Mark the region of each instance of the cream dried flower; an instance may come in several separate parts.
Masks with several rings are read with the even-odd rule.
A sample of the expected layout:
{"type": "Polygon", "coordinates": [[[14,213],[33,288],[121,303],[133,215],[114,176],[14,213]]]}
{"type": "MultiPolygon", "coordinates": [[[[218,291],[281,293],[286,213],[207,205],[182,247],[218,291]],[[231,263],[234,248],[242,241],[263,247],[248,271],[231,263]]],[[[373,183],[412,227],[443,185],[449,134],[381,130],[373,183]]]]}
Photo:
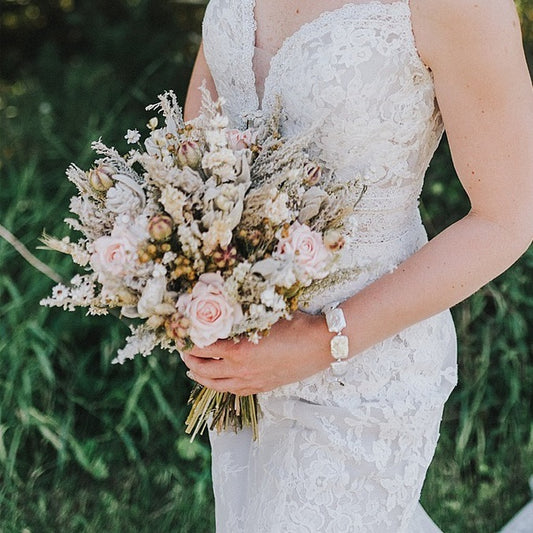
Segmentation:
{"type": "Polygon", "coordinates": [[[199,173],[189,167],[185,167],[182,169],[178,170],[177,174],[174,181],[172,183],[174,184],[186,193],[191,194],[199,190],[203,185],[203,180],[199,173]]]}
{"type": "Polygon", "coordinates": [[[286,222],[290,222],[292,217],[291,212],[287,205],[289,200],[288,195],[283,192],[278,193],[275,188],[272,192],[272,197],[267,200],[264,206],[265,215],[269,218],[274,225],[281,225],[286,222]]]}
{"type": "Polygon", "coordinates": [[[219,246],[223,248],[227,247],[231,243],[232,235],[232,227],[223,219],[219,219],[213,221],[207,232],[203,234],[202,238],[203,240],[203,251],[205,255],[209,255],[219,246]]]}
{"type": "Polygon", "coordinates": [[[218,150],[207,152],[202,159],[202,168],[223,181],[231,180],[235,178],[235,167],[237,160],[235,154],[229,149],[223,148],[218,150]]]}
{"type": "Polygon", "coordinates": [[[197,223],[194,221],[191,225],[185,224],[178,225],[177,232],[182,249],[186,256],[198,258],[200,257],[199,251],[202,245],[201,232],[199,231],[197,223]]]}

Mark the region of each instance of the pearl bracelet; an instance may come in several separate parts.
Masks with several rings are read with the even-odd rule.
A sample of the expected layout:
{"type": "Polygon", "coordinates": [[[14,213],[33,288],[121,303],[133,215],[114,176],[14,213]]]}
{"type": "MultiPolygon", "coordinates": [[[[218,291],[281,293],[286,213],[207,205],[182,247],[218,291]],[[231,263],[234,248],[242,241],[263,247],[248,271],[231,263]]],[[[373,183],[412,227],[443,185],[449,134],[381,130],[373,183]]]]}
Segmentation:
{"type": "Polygon", "coordinates": [[[346,321],[343,310],[337,307],[338,303],[327,305],[322,310],[329,331],[336,334],[330,341],[331,356],[336,360],[331,363],[331,371],[333,375],[340,384],[343,385],[345,384],[339,379],[346,374],[348,367],[347,359],[349,355],[349,346],[348,337],[340,332],[346,327],[346,321]]]}

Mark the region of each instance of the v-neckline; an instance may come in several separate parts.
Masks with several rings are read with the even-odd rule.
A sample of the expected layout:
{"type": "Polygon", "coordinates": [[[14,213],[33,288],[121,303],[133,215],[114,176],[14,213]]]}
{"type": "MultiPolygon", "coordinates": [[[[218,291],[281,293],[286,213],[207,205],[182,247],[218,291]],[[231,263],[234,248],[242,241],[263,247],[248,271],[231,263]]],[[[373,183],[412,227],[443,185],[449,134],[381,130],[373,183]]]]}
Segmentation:
{"type": "Polygon", "coordinates": [[[249,0],[250,4],[249,13],[252,31],[251,36],[251,57],[250,63],[252,87],[254,98],[254,106],[257,111],[263,111],[267,92],[267,86],[270,78],[274,71],[273,67],[275,66],[286,49],[304,33],[308,28],[320,23],[325,19],[348,9],[363,7],[367,8],[372,6],[387,7],[403,4],[410,10],[409,0],[395,0],[392,2],[382,2],[378,0],[372,0],[364,2],[348,2],[337,8],[323,11],[316,17],[302,24],[292,33],[283,39],[278,49],[270,58],[268,69],[264,78],[262,92],[263,94],[260,100],[256,84],[257,80],[254,68],[254,61],[257,38],[257,20],[255,14],[257,0],[249,0]]]}

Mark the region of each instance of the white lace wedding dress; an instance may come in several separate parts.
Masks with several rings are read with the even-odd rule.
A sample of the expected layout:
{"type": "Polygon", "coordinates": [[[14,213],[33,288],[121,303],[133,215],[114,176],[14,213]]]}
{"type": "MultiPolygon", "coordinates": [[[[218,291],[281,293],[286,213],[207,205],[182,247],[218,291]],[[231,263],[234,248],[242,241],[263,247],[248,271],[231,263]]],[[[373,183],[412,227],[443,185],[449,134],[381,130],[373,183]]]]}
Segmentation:
{"type": "MultiPolygon", "coordinates": [[[[327,371],[259,396],[263,413],[258,440],[253,443],[249,432],[211,434],[217,533],[258,533],[427,532],[439,531],[418,504],[422,484],[436,446],[444,403],[456,382],[456,334],[448,311],[417,324],[352,358],[342,387],[327,371]]],[[[272,59],[265,81],[263,103],[259,102],[254,71],[255,0],[210,0],[203,24],[204,51],[218,92],[235,127],[245,127],[247,117],[270,112],[279,94],[286,116],[281,126],[287,137],[319,125],[312,147],[341,182],[362,175],[368,188],[350,221],[350,234],[340,265],[343,281],[316,296],[309,311],[316,312],[329,302],[343,300],[396,266],[428,241],[418,213],[418,199],[426,169],[443,131],[436,103],[432,76],[419,57],[415,46],[408,1],[351,3],[324,13],[288,37],[272,59]]]]}

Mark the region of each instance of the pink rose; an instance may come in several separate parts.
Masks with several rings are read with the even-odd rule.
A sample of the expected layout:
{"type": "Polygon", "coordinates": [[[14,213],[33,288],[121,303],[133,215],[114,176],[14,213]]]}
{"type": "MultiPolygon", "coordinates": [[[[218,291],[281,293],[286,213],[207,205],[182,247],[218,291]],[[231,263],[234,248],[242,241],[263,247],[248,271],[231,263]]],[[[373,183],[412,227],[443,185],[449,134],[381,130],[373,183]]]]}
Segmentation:
{"type": "Polygon", "coordinates": [[[229,301],[225,295],[223,289],[224,280],[219,273],[205,273],[200,276],[198,281],[190,294],[181,295],[178,300],[177,305],[178,310],[190,320],[189,337],[194,344],[201,348],[209,345],[220,339],[229,338],[233,325],[242,319],[242,310],[239,304],[229,301]]]}
{"type": "Polygon", "coordinates": [[[129,269],[128,266],[137,259],[137,247],[132,236],[127,230],[114,228],[110,236],[100,237],[94,241],[94,252],[91,257],[90,262],[92,268],[101,275],[99,277],[107,275],[118,277],[125,275],[129,269]]]}
{"type": "Polygon", "coordinates": [[[273,256],[286,260],[289,259],[293,261],[296,278],[305,285],[309,285],[314,279],[321,279],[327,276],[328,273],[327,268],[331,261],[332,255],[324,244],[321,234],[319,232],[313,231],[306,225],[296,221],[289,228],[288,236],[280,238],[273,256]]]}
{"type": "Polygon", "coordinates": [[[249,129],[242,131],[236,129],[226,130],[226,135],[228,143],[228,146],[231,150],[236,151],[246,149],[251,147],[251,145],[255,143],[257,138],[257,132],[249,129]]]}

